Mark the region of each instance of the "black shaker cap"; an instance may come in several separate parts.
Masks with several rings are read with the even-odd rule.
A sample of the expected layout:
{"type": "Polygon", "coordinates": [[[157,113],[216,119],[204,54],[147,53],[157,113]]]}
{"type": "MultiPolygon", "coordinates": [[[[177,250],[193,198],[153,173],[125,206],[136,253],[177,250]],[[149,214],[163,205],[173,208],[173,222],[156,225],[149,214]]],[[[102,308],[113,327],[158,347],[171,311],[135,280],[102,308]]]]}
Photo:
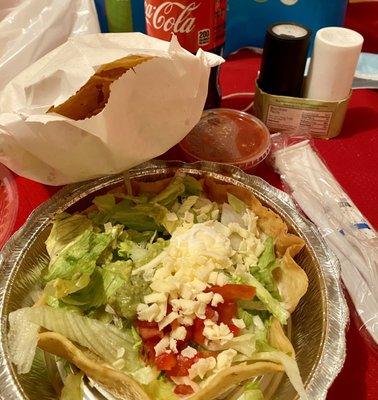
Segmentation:
{"type": "Polygon", "coordinates": [[[268,29],[266,33],[260,72],[258,83],[260,88],[264,91],[271,94],[285,96],[300,97],[301,95],[308,50],[311,35],[311,31],[306,26],[291,22],[282,22],[271,25],[268,29]]]}

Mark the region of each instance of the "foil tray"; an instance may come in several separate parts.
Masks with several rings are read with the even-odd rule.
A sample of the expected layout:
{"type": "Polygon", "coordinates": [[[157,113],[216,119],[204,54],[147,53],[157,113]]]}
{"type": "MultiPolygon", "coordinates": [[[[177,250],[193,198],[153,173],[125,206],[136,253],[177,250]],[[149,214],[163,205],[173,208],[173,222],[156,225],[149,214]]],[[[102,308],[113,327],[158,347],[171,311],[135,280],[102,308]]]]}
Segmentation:
{"type": "MultiPolygon", "coordinates": [[[[178,169],[197,177],[206,175],[222,182],[244,187],[252,191],[262,203],[268,206],[283,218],[289,227],[290,231],[302,237],[306,241],[306,246],[297,257],[297,261],[305,270],[309,279],[309,289],[293,314],[291,320],[291,339],[294,346],[300,371],[310,399],[315,400],[325,399],[329,387],[341,369],[345,358],[345,330],[348,319],[348,311],[339,278],[339,264],[337,259],[328,248],[314,225],[298,213],[293,202],[287,194],[274,188],[259,177],[247,175],[237,168],[227,165],[204,162],[189,164],[173,161],[169,162],[153,161],[144,164],[127,172],[128,178],[149,181],[154,181],[173,175],[178,169]]],[[[116,175],[67,186],[38,208],[32,213],[23,227],[13,235],[0,254],[0,310],[1,314],[0,337],[0,399],[5,400],[50,400],[59,398],[54,389],[61,384],[58,370],[50,367],[55,363],[38,351],[30,374],[18,375],[9,359],[7,337],[7,315],[18,308],[32,305],[32,293],[39,280],[41,268],[45,265],[47,256],[44,243],[51,228],[51,222],[56,214],[65,210],[78,211],[89,205],[94,196],[105,192],[123,181],[125,175],[116,175]]],[[[293,400],[298,397],[285,375],[280,379],[269,378],[264,390],[267,397],[277,400],[293,400]]],[[[103,399],[102,395],[89,385],[85,387],[85,397],[103,399]]]]}

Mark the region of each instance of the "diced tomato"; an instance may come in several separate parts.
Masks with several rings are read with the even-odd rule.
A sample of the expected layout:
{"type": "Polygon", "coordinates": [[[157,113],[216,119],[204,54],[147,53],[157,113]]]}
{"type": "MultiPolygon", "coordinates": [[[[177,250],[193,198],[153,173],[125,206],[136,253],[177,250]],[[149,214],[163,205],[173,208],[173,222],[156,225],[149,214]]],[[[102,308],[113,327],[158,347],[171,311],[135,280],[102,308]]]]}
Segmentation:
{"type": "Polygon", "coordinates": [[[163,333],[159,331],[158,324],[155,322],[141,321],[137,320],[136,323],[137,330],[143,341],[145,341],[150,339],[156,337],[162,338],[163,334],[163,333]]]}
{"type": "Polygon", "coordinates": [[[197,355],[200,358],[207,358],[212,357],[216,358],[218,354],[218,353],[213,351],[209,351],[205,350],[205,351],[198,352],[197,355]]]}
{"type": "Polygon", "coordinates": [[[181,326],[178,320],[176,319],[169,325],[171,326],[171,330],[173,331],[179,327],[181,326]]]}
{"type": "Polygon", "coordinates": [[[211,306],[207,305],[206,307],[205,314],[206,318],[212,320],[212,321],[216,322],[217,318],[216,312],[211,306]]]}
{"type": "Polygon", "coordinates": [[[230,330],[233,334],[235,336],[237,336],[239,334],[240,330],[240,329],[233,324],[229,324],[228,326],[230,330]]]}
{"type": "Polygon", "coordinates": [[[135,320],[135,324],[137,328],[158,328],[158,324],[156,322],[152,322],[137,320],[135,320]]]}
{"type": "Polygon", "coordinates": [[[141,337],[143,341],[156,337],[162,338],[162,334],[158,329],[152,328],[143,328],[139,329],[139,334],[141,337]]]}
{"type": "Polygon", "coordinates": [[[193,326],[185,326],[186,331],[186,335],[185,339],[181,340],[177,340],[177,341],[176,345],[179,352],[180,352],[187,347],[190,341],[192,340],[193,336],[193,326]]]}
{"type": "Polygon", "coordinates": [[[254,287],[248,285],[236,284],[227,284],[223,286],[213,286],[205,290],[205,292],[210,292],[217,293],[221,295],[225,301],[248,300],[252,299],[255,296],[256,290],[254,287]]]}
{"type": "Polygon", "coordinates": [[[205,338],[203,334],[204,326],[204,322],[202,319],[196,318],[193,323],[193,341],[196,343],[201,345],[205,343],[204,342],[205,338]]]}
{"type": "Polygon", "coordinates": [[[186,330],[187,331],[186,336],[184,340],[186,342],[190,342],[188,341],[192,340],[194,332],[194,327],[192,326],[185,326],[186,330]]]}
{"type": "Polygon", "coordinates": [[[216,359],[217,354],[216,352],[208,351],[203,351],[197,353],[194,358],[189,358],[185,357],[180,354],[176,355],[176,365],[171,369],[166,372],[168,376],[172,376],[176,377],[187,376],[189,375],[189,370],[193,364],[197,362],[201,358],[215,357],[216,359]]]}
{"type": "Polygon", "coordinates": [[[197,354],[194,358],[188,358],[183,356],[179,353],[176,357],[176,365],[170,370],[166,373],[170,376],[175,376],[179,377],[182,376],[186,376],[190,373],[188,371],[193,364],[198,361],[199,358],[197,354]]]}
{"type": "Polygon", "coordinates": [[[178,395],[189,395],[194,393],[194,391],[192,387],[188,385],[180,384],[182,385],[177,385],[174,390],[174,393],[178,395]]]}
{"type": "Polygon", "coordinates": [[[174,354],[170,353],[163,353],[156,357],[155,362],[156,368],[162,371],[170,371],[176,364],[176,357],[174,354]]]}
{"type": "Polygon", "coordinates": [[[155,352],[154,348],[156,344],[160,341],[160,338],[159,337],[156,337],[152,338],[143,342],[143,352],[146,360],[149,364],[153,364],[155,361],[155,352]]]}
{"type": "Polygon", "coordinates": [[[235,302],[230,301],[228,302],[218,304],[217,311],[218,309],[219,317],[219,322],[223,322],[224,324],[231,325],[232,323],[232,319],[236,317],[237,311],[237,306],[235,302]]]}

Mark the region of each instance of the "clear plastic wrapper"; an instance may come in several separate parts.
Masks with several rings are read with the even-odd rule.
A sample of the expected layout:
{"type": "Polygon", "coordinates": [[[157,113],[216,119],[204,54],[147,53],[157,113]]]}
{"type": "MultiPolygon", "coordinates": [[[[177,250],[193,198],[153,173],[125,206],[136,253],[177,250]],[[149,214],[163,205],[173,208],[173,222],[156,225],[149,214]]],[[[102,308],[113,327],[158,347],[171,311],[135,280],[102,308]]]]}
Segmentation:
{"type": "Polygon", "coordinates": [[[44,55],[63,43],[70,37],[80,35],[100,32],[96,10],[92,0],[0,0],[0,89],[4,87],[13,77],[44,55]]]}
{"type": "Polygon", "coordinates": [[[378,342],[378,236],[373,227],[362,214],[331,173],[311,145],[309,138],[302,136],[289,136],[282,134],[277,134],[272,137],[273,141],[271,158],[275,168],[280,175],[288,191],[302,210],[312,221],[317,227],[330,248],[339,259],[341,266],[341,276],[355,306],[363,325],[377,346],[378,342]]]}
{"type": "Polygon", "coordinates": [[[12,232],[17,214],[18,208],[18,194],[16,184],[9,170],[0,163],[0,250],[12,232]]]}

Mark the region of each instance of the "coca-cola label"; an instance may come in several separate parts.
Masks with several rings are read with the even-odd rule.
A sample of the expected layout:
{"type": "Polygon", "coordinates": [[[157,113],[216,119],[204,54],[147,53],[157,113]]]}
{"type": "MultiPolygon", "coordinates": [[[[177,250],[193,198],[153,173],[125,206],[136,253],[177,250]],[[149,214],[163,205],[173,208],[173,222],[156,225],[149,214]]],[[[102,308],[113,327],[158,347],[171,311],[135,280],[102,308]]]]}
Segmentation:
{"type": "Polygon", "coordinates": [[[199,48],[206,50],[211,50],[223,44],[225,40],[226,0],[183,0],[173,1],[151,0],[145,0],[145,10],[147,33],[151,36],[170,41],[172,34],[177,35],[180,44],[189,51],[194,52],[199,48]]]}

